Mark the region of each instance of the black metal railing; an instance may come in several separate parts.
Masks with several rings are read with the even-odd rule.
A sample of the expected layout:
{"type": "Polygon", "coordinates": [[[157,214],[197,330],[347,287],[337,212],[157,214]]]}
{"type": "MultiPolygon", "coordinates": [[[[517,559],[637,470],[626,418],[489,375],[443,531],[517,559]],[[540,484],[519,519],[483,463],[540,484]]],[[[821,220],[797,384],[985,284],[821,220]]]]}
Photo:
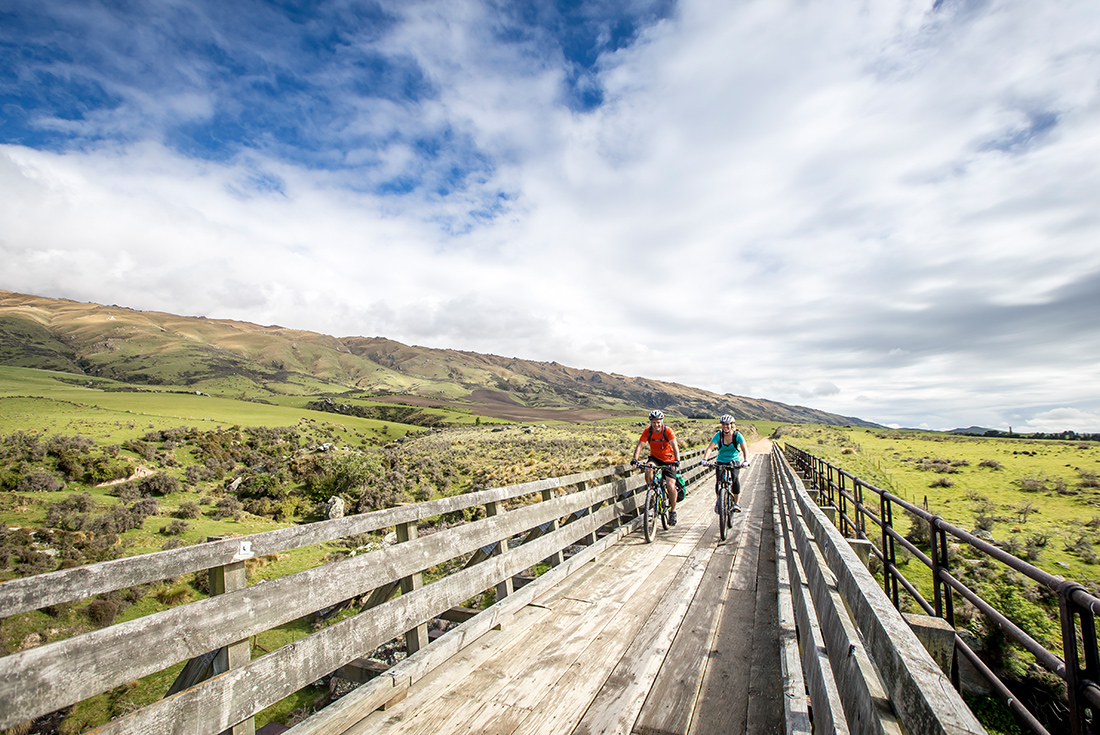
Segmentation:
{"type": "MultiPolygon", "coordinates": [[[[1095,616],[1100,610],[1100,601],[1079,584],[1048,573],[946,521],[942,517],[864,481],[841,468],[789,444],[784,444],[783,452],[811,489],[819,494],[819,505],[837,508],[837,527],[847,536],[870,541],[872,552],[882,564],[884,590],[896,608],[900,609],[900,587],[927,613],[943,619],[955,628],[955,593],[977,608],[1012,641],[1032,654],[1038,664],[1067,683],[1069,722],[1072,735],[1096,733],[1100,727],[1100,663],[1095,616]],[[1050,651],[953,575],[948,552],[949,537],[963,543],[982,554],[1005,565],[1055,593],[1059,602],[1062,645],[1066,661],[1050,651]],[[899,544],[930,570],[934,598],[930,603],[897,567],[897,548],[899,544]],[[894,511],[898,507],[929,524],[930,554],[926,554],[894,528],[894,511]],[[867,533],[867,520],[879,527],[877,544],[867,533]],[[877,512],[864,501],[868,492],[877,497],[877,512]]],[[[986,680],[996,694],[1031,732],[1048,735],[1048,731],[998,676],[985,664],[957,633],[954,652],[964,657],[986,680]]],[[[956,688],[960,688],[957,659],[950,676],[956,688]]]]}

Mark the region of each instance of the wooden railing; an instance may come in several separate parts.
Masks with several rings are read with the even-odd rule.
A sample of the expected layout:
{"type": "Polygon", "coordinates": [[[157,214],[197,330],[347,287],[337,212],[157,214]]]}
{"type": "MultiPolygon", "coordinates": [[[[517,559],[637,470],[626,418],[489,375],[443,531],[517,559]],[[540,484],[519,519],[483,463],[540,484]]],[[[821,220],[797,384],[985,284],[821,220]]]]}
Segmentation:
{"type": "MultiPolygon", "coordinates": [[[[613,467],[392,508],[385,510],[64,570],[0,583],[0,618],[194,572],[211,571],[211,597],[0,658],[0,731],[181,663],[189,662],[165,698],[94,730],[114,734],[252,732],[254,714],[403,634],[410,655],[405,662],[293,729],[295,733],[327,731],[342,721],[353,723],[364,706],[380,705],[538,593],[629,532],[641,502],[636,494],[644,478],[624,467],[613,467]],[[247,587],[245,560],[390,528],[397,530],[397,544],[247,587]],[[248,640],[255,635],[370,592],[364,610],[293,643],[253,659],[248,640]],[[428,645],[426,624],[490,588],[496,590],[497,603],[428,645]],[[487,517],[420,536],[420,522],[481,505],[487,517]],[[423,571],[456,559],[465,560],[462,569],[424,585],[423,571]],[[551,569],[518,591],[513,588],[513,577],[541,562],[548,562],[551,569]]],[[[692,480],[697,470],[683,473],[692,480]]]]}
{"type": "Polygon", "coordinates": [[[809,495],[777,446],[771,456],[776,495],[775,510],[781,631],[781,655],[786,675],[788,733],[810,733],[808,713],[798,707],[801,692],[808,692],[813,705],[813,731],[847,733],[922,733],[928,735],[970,735],[984,730],[900,613],[894,609],[854,550],[809,495]]]}
{"type": "MultiPolygon", "coordinates": [[[[823,506],[829,507],[841,532],[862,543],[882,563],[884,592],[896,608],[901,609],[899,585],[927,614],[946,621],[952,631],[955,627],[954,596],[959,595],[983,613],[1009,640],[1031,653],[1037,664],[1066,681],[1069,732],[1078,735],[1095,732],[1100,719],[1100,648],[1096,617],[1100,610],[1100,601],[1080,584],[1049,573],[948,522],[943,518],[875,486],[830,463],[787,443],[783,450],[823,506]],[[967,545],[974,553],[1028,577],[1058,597],[1060,612],[1061,635],[1066,661],[1045,647],[953,575],[948,543],[967,545]],[[897,546],[903,547],[932,576],[933,600],[927,600],[897,565],[897,546]],[[926,554],[894,527],[893,518],[898,507],[927,525],[930,551],[926,554]]],[[[959,667],[963,660],[988,683],[993,693],[1004,701],[1022,726],[1036,735],[1050,735],[1042,723],[957,634],[952,636],[952,683],[959,688],[959,667]]]]}

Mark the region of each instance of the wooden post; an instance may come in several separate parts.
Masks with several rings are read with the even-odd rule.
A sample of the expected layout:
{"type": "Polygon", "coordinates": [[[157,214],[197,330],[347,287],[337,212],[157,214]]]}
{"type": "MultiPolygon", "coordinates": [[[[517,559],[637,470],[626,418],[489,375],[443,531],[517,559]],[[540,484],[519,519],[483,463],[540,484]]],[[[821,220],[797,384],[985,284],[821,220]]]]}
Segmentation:
{"type": "MultiPolygon", "coordinates": [[[[514,592],[512,578],[510,577],[496,584],[496,601],[499,602],[514,592]]],[[[486,514],[488,518],[497,515],[500,511],[498,502],[493,501],[486,504],[486,514]]],[[[499,540],[494,555],[501,555],[507,552],[509,547],[508,537],[499,540]]]]}
{"type": "MultiPolygon", "coordinates": [[[[245,563],[242,559],[225,565],[209,569],[209,587],[211,596],[223,594],[245,588],[247,584],[247,575],[245,563]]],[[[219,650],[213,659],[213,673],[218,674],[247,665],[251,660],[250,642],[246,639],[229,645],[219,650]]],[[[250,718],[224,731],[221,735],[255,735],[254,718],[250,718]]],[[[238,557],[251,556],[249,542],[243,541],[238,557]]]]}
{"type": "MultiPolygon", "coordinates": [[[[405,632],[406,650],[407,655],[411,655],[427,646],[428,642],[427,624],[423,623],[405,632]]],[[[407,542],[416,539],[418,533],[416,520],[396,525],[397,543],[407,542]]],[[[400,579],[401,594],[407,594],[422,587],[422,576],[421,571],[400,579]]]]}
{"type": "MultiPolygon", "coordinates": [[[[552,568],[560,565],[563,561],[563,555],[561,550],[558,550],[547,559],[552,568]]],[[[542,500],[545,502],[553,499],[554,495],[552,489],[542,489],[542,500]]],[[[550,523],[547,533],[551,533],[555,531],[559,528],[559,521],[555,517],[550,523]]]]}
{"type": "MultiPolygon", "coordinates": [[[[595,531],[578,540],[578,543],[589,546],[595,543],[597,539],[595,531]]],[[[575,485],[576,492],[584,492],[587,488],[587,481],[581,481],[575,485]]],[[[589,510],[591,513],[594,509],[590,508],[589,510]]],[[[596,506],[602,505],[602,500],[601,503],[596,506]]]]}

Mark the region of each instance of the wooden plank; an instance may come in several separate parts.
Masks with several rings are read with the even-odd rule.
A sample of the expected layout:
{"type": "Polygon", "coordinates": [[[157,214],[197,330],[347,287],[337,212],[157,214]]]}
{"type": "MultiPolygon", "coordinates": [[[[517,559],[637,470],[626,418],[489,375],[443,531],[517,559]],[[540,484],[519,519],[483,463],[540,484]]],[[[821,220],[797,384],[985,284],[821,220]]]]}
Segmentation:
{"type": "Polygon", "coordinates": [[[574,730],[579,735],[586,733],[630,733],[647,695],[650,683],[657,675],[714,550],[708,547],[699,549],[685,560],[683,566],[654,612],[622,658],[574,730]]]}
{"type": "MultiPolygon", "coordinates": [[[[746,635],[744,620],[751,618],[756,602],[755,594],[737,595],[739,590],[730,583],[735,574],[753,578],[756,568],[759,516],[755,496],[736,522],[741,526],[735,540],[729,539],[723,549],[737,549],[734,553],[715,554],[684,625],[644,707],[635,730],[644,733],[687,733],[699,718],[724,719],[723,713],[730,708],[744,708],[744,690],[722,684],[723,695],[710,701],[700,693],[705,681],[715,685],[722,678],[714,672],[727,668],[744,669],[742,662],[748,658],[751,637],[746,635]],[[737,636],[716,640],[719,623],[737,620],[737,636]],[[730,615],[730,595],[734,595],[734,615],[730,615]]],[[[718,529],[715,522],[711,542],[718,543],[718,529]]],[[[711,507],[711,518],[718,520],[711,507]]]]}
{"type": "MultiPolygon", "coordinates": [[[[626,533],[625,527],[604,538],[550,570],[526,587],[455,628],[451,629],[425,649],[399,663],[390,670],[389,674],[397,679],[400,686],[406,686],[427,676],[444,662],[487,634],[506,616],[519,616],[525,605],[579,569],[586,568],[597,555],[613,545],[620,536],[626,533]]],[[[377,705],[379,695],[374,691],[377,686],[385,686],[384,682],[374,686],[374,682],[369,682],[291,729],[292,735],[328,734],[342,731],[369,717],[377,705]]]]}
{"type": "Polygon", "coordinates": [[[412,732],[481,732],[487,716],[485,712],[527,713],[553,688],[556,682],[629,598],[631,593],[644,582],[644,574],[620,574],[608,569],[602,561],[594,565],[605,572],[598,577],[569,583],[570,594],[559,598],[552,607],[552,613],[543,619],[537,630],[524,637],[520,645],[522,657],[506,652],[485,661],[477,671],[465,677],[460,692],[447,701],[447,707],[434,707],[432,712],[417,716],[418,725],[412,732]],[[585,588],[601,592],[589,600],[585,588]]]}
{"type": "Polygon", "coordinates": [[[501,651],[515,651],[526,631],[549,613],[548,609],[528,605],[516,612],[514,624],[501,629],[491,629],[447,660],[446,665],[438,667],[429,672],[413,687],[409,689],[407,698],[397,705],[385,711],[367,708],[361,719],[345,729],[330,717],[325,728],[317,728],[322,722],[319,715],[341,703],[342,699],[306,721],[310,727],[297,726],[289,732],[295,735],[306,733],[343,733],[347,735],[366,735],[400,727],[421,713],[429,712],[439,704],[438,699],[463,686],[465,677],[482,665],[484,661],[501,651]]]}
{"type": "Polygon", "coordinates": [[[820,625],[834,676],[840,693],[849,727],[855,733],[866,733],[870,735],[900,734],[903,730],[892,707],[884,685],[864,646],[863,641],[848,613],[836,583],[836,578],[829,569],[823,553],[809,532],[801,515],[790,516],[794,540],[820,625]]]}
{"type": "MultiPolygon", "coordinates": [[[[613,467],[444,498],[325,521],[301,525],[179,549],[157,552],[7,581],[0,585],[0,618],[65,602],[84,599],[101,593],[152,582],[246,559],[317,544],[352,535],[371,532],[472,507],[556,488],[574,485],[581,481],[616,477],[628,471],[628,467],[613,467]]],[[[641,479],[632,476],[619,482],[618,487],[640,485],[641,479]]]]}
{"type": "MultiPolygon", "coordinates": [[[[403,543],[237,591],[213,597],[0,659],[0,728],[44,714],[160,670],[176,662],[193,658],[272,628],[484,545],[488,539],[507,537],[577,507],[589,505],[606,490],[597,487],[585,492],[557,498],[403,543]]],[[[594,517],[605,523],[618,512],[612,505],[578,523],[554,532],[561,549],[591,530],[594,517]]],[[[531,545],[555,551],[543,542],[547,534],[531,545]]]]}
{"type": "Polygon", "coordinates": [[[412,622],[427,620],[493,584],[505,575],[513,575],[546,557],[552,548],[578,533],[590,532],[616,511],[609,508],[576,524],[577,529],[562,529],[538,540],[391,601],[374,609],[371,614],[354,616],[213,679],[112,722],[97,731],[104,733],[146,733],[150,732],[189,733],[219,730],[241,721],[258,711],[400,633],[412,622]]]}
{"type": "MultiPolygon", "coordinates": [[[[643,706],[633,731],[641,734],[658,733],[686,733],[693,714],[711,643],[722,606],[724,595],[735,556],[714,554],[710,558],[700,584],[696,591],[675,639],[643,706]]],[[[718,530],[717,524],[712,524],[710,534],[702,538],[704,543],[711,544],[717,542],[718,530]]]]}
{"type": "Polygon", "coordinates": [[[780,658],[782,677],[782,693],[784,705],[784,716],[788,735],[811,735],[812,728],[809,712],[806,682],[799,655],[799,644],[791,588],[792,584],[787,562],[787,548],[784,531],[785,525],[780,494],[773,485],[773,523],[775,544],[780,658]]]}
{"type": "Polygon", "coordinates": [[[642,579],[629,599],[607,623],[599,634],[593,638],[560,678],[553,690],[544,691],[540,701],[532,708],[532,712],[515,731],[515,735],[556,735],[569,732],[576,726],[612,671],[619,663],[623,654],[637,638],[641,629],[650,618],[662,595],[682,567],[682,559],[662,557],[647,574],[641,575],[642,579]]]}
{"type": "MultiPolygon", "coordinates": [[[[747,732],[762,735],[780,735],[786,732],[786,720],[784,716],[784,698],[778,642],[779,636],[777,563],[772,510],[774,503],[770,477],[767,483],[763,507],[763,522],[759,546],[755,621],[753,626],[752,645],[752,660],[748,693],[747,732]]],[[[708,702],[721,698],[721,692],[713,692],[717,697],[708,696],[708,702]]]]}

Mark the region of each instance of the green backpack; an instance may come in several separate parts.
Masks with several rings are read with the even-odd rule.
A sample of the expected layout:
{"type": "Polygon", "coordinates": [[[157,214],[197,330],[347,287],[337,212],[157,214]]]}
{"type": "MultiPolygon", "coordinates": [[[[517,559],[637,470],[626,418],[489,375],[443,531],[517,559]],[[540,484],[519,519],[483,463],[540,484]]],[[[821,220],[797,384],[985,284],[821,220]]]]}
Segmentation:
{"type": "Polygon", "coordinates": [[[677,472],[676,476],[677,496],[677,502],[683,501],[686,495],[686,481],[681,473],[677,472]]]}

